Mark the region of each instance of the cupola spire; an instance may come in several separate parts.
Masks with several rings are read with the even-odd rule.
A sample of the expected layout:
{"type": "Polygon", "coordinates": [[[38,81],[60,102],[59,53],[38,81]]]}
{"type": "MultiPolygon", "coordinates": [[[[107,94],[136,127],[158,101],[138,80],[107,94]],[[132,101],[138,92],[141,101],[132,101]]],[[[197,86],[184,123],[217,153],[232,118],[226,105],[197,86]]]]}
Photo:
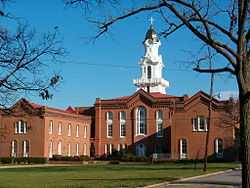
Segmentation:
{"type": "Polygon", "coordinates": [[[164,79],[162,75],[162,70],[164,66],[163,62],[162,61],[162,57],[158,52],[161,43],[157,35],[157,32],[154,30],[153,25],[154,20],[152,17],[148,20],[150,21],[150,26],[147,32],[146,33],[145,38],[143,42],[145,50],[145,54],[144,55],[139,62],[139,63],[141,67],[141,78],[139,79],[133,80],[133,82],[137,87],[137,89],[142,89],[148,92],[159,92],[165,94],[166,94],[165,88],[169,86],[169,82],[164,79]]]}

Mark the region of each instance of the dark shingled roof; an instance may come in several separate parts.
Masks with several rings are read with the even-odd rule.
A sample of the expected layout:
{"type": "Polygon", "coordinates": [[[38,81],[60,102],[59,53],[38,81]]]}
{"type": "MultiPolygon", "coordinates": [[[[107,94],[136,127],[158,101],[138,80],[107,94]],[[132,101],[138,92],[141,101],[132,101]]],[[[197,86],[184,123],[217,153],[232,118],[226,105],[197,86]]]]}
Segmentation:
{"type": "Polygon", "coordinates": [[[145,39],[144,41],[148,39],[153,39],[153,35],[155,34],[156,35],[157,34],[152,25],[151,25],[146,34],[145,39]]]}

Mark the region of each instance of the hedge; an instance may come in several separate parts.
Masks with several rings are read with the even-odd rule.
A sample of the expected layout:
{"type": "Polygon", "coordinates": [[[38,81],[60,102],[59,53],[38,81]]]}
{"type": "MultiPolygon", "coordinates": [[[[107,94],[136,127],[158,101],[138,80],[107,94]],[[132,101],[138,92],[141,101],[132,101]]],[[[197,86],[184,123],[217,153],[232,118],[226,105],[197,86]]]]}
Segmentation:
{"type": "Polygon", "coordinates": [[[24,164],[43,164],[47,163],[47,158],[41,157],[30,157],[22,158],[24,157],[20,158],[6,157],[2,157],[1,159],[0,157],[0,163],[7,164],[12,164],[10,163],[15,164],[15,163],[19,164],[23,163],[24,164]]]}

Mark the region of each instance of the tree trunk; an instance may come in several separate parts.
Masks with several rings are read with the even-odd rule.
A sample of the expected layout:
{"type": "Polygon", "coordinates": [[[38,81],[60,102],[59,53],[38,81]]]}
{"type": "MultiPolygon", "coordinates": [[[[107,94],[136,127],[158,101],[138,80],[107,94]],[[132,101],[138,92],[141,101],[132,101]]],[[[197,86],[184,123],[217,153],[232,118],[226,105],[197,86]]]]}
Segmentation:
{"type": "Polygon", "coordinates": [[[242,187],[245,188],[250,188],[250,98],[248,97],[246,98],[240,94],[240,129],[241,149],[241,153],[242,173],[242,187]]]}
{"type": "Polygon", "coordinates": [[[244,62],[241,63],[242,68],[237,77],[239,89],[240,112],[240,146],[241,144],[240,151],[241,160],[242,168],[242,188],[250,188],[250,66],[249,57],[247,57],[244,62]],[[244,83],[242,83],[242,78],[240,81],[239,76],[243,77],[244,83]]]}

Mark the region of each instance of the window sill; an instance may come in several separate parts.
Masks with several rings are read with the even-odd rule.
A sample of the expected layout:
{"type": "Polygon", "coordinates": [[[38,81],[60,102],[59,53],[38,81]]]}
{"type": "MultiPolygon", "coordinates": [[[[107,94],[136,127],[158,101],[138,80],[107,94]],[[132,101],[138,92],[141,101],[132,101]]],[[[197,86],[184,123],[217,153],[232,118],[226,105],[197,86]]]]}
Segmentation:
{"type": "Polygon", "coordinates": [[[146,136],[146,134],[137,134],[134,136],[146,136]]]}

